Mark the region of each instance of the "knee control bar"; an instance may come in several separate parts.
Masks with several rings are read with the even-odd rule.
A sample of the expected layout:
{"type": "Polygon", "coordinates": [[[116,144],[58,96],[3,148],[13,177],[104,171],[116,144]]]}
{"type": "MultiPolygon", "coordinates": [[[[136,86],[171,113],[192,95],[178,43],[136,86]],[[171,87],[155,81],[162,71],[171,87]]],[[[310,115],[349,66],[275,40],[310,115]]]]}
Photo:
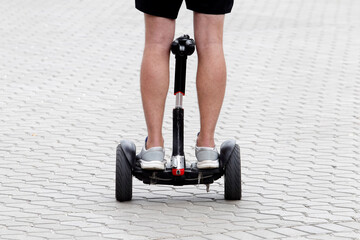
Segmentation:
{"type": "Polygon", "coordinates": [[[173,150],[171,160],[172,171],[173,175],[178,176],[184,175],[185,169],[184,142],[184,110],[182,106],[182,99],[185,94],[186,72],[186,66],[187,56],[190,56],[195,50],[195,41],[187,35],[183,35],[172,42],[171,49],[172,52],[175,56],[176,60],[175,67],[175,77],[174,94],[176,98],[175,108],[173,110],[173,150]]]}

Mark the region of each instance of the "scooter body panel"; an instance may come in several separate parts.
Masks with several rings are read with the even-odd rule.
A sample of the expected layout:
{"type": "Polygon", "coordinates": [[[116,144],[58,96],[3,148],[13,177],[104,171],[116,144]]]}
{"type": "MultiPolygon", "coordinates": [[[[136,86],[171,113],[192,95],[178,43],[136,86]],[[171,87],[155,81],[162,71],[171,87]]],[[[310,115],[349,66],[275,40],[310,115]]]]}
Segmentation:
{"type": "Polygon", "coordinates": [[[236,144],[236,140],[230,139],[232,140],[227,140],[221,144],[220,149],[220,154],[219,158],[220,168],[226,168],[227,163],[230,158],[231,155],[234,149],[236,144]]]}
{"type": "Polygon", "coordinates": [[[136,147],[134,143],[132,141],[128,140],[122,140],[120,143],[120,145],[132,169],[134,167],[136,159],[136,147]]]}

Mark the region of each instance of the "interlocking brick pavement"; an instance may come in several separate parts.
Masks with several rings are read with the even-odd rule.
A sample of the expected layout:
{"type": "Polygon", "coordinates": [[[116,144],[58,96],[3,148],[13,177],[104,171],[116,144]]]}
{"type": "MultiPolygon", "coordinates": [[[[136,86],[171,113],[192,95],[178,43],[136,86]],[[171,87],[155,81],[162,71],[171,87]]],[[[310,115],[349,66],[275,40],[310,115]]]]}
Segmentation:
{"type": "MultiPolygon", "coordinates": [[[[143,15],[135,10],[133,1],[102,1],[98,0],[64,1],[57,0],[9,1],[1,0],[0,14],[0,239],[7,239],[286,239],[360,239],[360,152],[360,35],[359,0],[293,0],[237,0],[232,13],[226,17],[224,40],[228,71],[227,93],[216,133],[216,144],[233,137],[241,145],[243,188],[243,199],[239,201],[224,201],[223,179],[211,185],[209,194],[205,190],[205,186],[148,186],[134,179],[133,201],[124,203],[116,202],[114,195],[115,149],[121,139],[134,139],[138,149],[142,146],[146,132],[139,91],[139,71],[144,38],[143,15]]],[[[194,159],[195,136],[199,128],[195,81],[197,59],[195,54],[188,59],[187,95],[184,100],[185,110],[185,146],[188,159],[194,159]]],[[[173,98],[170,87],[164,122],[164,137],[166,141],[166,156],[170,157],[173,98]]],[[[193,35],[191,13],[182,6],[175,36],[186,33],[193,35]]],[[[174,60],[172,56],[170,86],[173,85],[174,60]]]]}

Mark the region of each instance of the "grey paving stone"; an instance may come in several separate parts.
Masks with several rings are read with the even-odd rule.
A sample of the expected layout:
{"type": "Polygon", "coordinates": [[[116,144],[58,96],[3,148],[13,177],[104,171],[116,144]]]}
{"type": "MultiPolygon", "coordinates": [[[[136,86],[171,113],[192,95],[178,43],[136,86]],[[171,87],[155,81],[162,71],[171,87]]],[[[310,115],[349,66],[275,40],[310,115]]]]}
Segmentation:
{"type": "MultiPolygon", "coordinates": [[[[308,239],[316,239],[323,240],[328,239],[335,240],[340,238],[329,234],[323,234],[321,235],[316,235],[308,236],[308,239]]],[[[348,238],[341,238],[344,239],[350,239],[348,238]]]]}
{"type": "Polygon", "coordinates": [[[330,233],[331,231],[321,228],[317,227],[318,226],[314,226],[308,225],[310,226],[302,226],[294,227],[294,229],[302,231],[308,233],[313,234],[330,233]]]}
{"type": "Polygon", "coordinates": [[[116,233],[118,234],[104,234],[102,235],[102,239],[114,239],[123,240],[127,239],[132,240],[141,240],[145,238],[141,236],[142,237],[138,236],[130,235],[126,233],[127,234],[120,234],[116,233]]]}
{"type": "Polygon", "coordinates": [[[253,235],[247,232],[239,231],[233,231],[225,233],[226,235],[231,237],[235,239],[244,239],[255,240],[264,239],[264,237],[260,237],[255,235],[253,235]]]}
{"type": "Polygon", "coordinates": [[[271,229],[269,230],[283,235],[284,235],[288,237],[291,237],[304,236],[309,234],[301,231],[296,230],[290,227],[283,227],[281,228],[271,229]]]}
{"type": "Polygon", "coordinates": [[[357,239],[359,238],[359,236],[360,232],[357,230],[358,231],[344,232],[340,232],[332,234],[336,237],[341,238],[357,239]]]}
{"type": "Polygon", "coordinates": [[[202,240],[209,239],[202,236],[182,236],[181,239],[188,240],[202,240]]]}
{"type": "Polygon", "coordinates": [[[348,227],[343,226],[336,224],[333,223],[329,224],[321,224],[316,226],[319,227],[329,230],[333,232],[343,232],[352,231],[352,229],[348,227]]]}
{"type": "Polygon", "coordinates": [[[280,238],[285,236],[284,234],[275,232],[273,231],[271,231],[263,229],[256,229],[258,230],[249,231],[246,233],[252,234],[256,236],[263,237],[271,239],[280,238]]]}
{"type": "Polygon", "coordinates": [[[34,236],[24,235],[26,236],[7,236],[3,239],[22,239],[27,238],[25,239],[39,240],[46,239],[46,238],[34,236]]]}
{"type": "Polygon", "coordinates": [[[232,237],[228,236],[224,234],[216,234],[212,235],[206,235],[206,239],[214,239],[212,240],[217,239],[222,239],[226,240],[235,239],[232,237]]]}

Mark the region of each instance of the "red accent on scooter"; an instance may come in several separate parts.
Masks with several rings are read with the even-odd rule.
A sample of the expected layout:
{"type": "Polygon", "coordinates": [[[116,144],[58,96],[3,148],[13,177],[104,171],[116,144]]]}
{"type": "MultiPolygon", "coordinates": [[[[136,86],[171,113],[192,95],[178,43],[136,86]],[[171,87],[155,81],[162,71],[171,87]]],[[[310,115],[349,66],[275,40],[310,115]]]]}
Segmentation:
{"type": "Polygon", "coordinates": [[[173,94],[176,95],[177,93],[181,93],[184,97],[185,95],[186,94],[180,91],[177,92],[173,94]]]}
{"type": "Polygon", "coordinates": [[[184,175],[184,171],[185,173],[184,169],[179,169],[173,168],[172,170],[172,174],[175,176],[180,176],[184,175]]]}

